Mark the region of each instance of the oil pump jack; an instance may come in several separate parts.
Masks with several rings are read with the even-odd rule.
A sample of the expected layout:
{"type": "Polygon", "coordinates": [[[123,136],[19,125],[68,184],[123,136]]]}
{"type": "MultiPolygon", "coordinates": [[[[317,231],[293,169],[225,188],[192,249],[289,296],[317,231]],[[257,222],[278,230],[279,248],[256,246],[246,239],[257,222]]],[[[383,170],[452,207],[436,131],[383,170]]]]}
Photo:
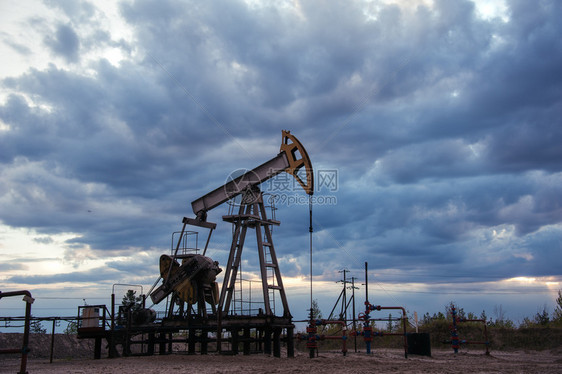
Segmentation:
{"type": "Polygon", "coordinates": [[[281,224],[267,216],[263,194],[258,185],[284,172],[292,175],[308,195],[312,195],[314,190],[313,170],[308,154],[298,139],[288,131],[282,131],[282,140],[279,154],[270,160],[191,202],[194,218],[184,217],[182,230],[172,255],[162,255],[160,261],[161,285],[149,294],[155,305],[171,295],[164,325],[188,329],[190,352],[196,341],[201,343],[201,353],[207,353],[208,332],[216,332],[217,350],[223,351],[223,342],[230,343],[231,353],[238,353],[239,345],[243,346],[244,353],[248,355],[254,343],[254,351],[272,353],[271,346],[273,342],[273,355],[280,356],[281,332],[286,330],[287,356],[293,356],[293,325],[271,233],[272,226],[281,224]],[[257,314],[231,314],[231,305],[235,291],[237,278],[241,264],[242,253],[248,228],[255,230],[260,271],[263,306],[257,314]],[[221,291],[219,295],[216,277],[222,270],[217,262],[205,256],[211,235],[217,224],[207,221],[207,212],[241,195],[238,213],[223,216],[223,220],[233,224],[233,236],[221,291]],[[187,234],[186,225],[209,229],[209,234],[202,254],[180,252],[180,245],[187,234]],[[270,300],[270,293],[278,293],[283,307],[283,315],[276,316],[270,300]],[[211,304],[211,312],[207,311],[206,303],[211,304]],[[268,280],[268,271],[275,276],[268,280]],[[197,303],[197,311],[192,309],[197,303]]]}

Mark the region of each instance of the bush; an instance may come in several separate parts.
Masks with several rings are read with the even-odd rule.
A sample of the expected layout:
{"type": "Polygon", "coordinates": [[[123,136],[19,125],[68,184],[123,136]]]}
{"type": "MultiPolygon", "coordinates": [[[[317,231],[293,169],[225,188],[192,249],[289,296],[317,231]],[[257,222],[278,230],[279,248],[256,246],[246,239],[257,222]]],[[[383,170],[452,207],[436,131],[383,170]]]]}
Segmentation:
{"type": "Polygon", "coordinates": [[[39,320],[32,320],[30,324],[30,331],[31,333],[40,334],[46,334],[47,329],[43,327],[41,321],[39,320]]]}

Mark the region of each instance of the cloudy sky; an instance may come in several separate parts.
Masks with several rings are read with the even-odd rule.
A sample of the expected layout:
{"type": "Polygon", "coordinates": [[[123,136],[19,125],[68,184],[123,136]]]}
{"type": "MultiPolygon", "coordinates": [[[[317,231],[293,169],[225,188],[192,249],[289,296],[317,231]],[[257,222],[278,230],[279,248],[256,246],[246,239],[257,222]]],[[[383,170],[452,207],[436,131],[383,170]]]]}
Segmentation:
{"type": "MultiPolygon", "coordinates": [[[[375,304],[404,306],[412,313],[439,312],[452,300],[468,311],[492,313],[499,305],[516,322],[546,307],[552,311],[557,290],[562,288],[562,38],[562,3],[555,1],[252,1],[24,1],[7,0],[0,3],[0,243],[0,290],[30,289],[37,298],[34,315],[73,315],[80,303],[107,303],[114,283],[142,284],[145,291],[157,280],[159,255],[170,251],[172,232],[180,229],[183,216],[193,217],[189,202],[223,184],[230,173],[241,168],[253,168],[278,154],[282,129],[290,130],[305,145],[318,177],[314,209],[314,296],[326,314],[338,296],[343,268],[364,284],[363,263],[369,261],[369,300],[375,304]]],[[[294,317],[305,318],[308,293],[308,205],[303,190],[269,182],[261,188],[283,196],[275,215],[283,223],[273,233],[294,317]]],[[[210,212],[209,220],[219,223],[207,253],[225,267],[232,229],[220,217],[229,210],[226,204],[210,212]]],[[[245,275],[251,279],[256,257],[250,246],[245,253],[245,275]]],[[[18,315],[20,300],[5,310],[18,315]]],[[[358,305],[362,305],[364,286],[359,287],[358,305]]]]}

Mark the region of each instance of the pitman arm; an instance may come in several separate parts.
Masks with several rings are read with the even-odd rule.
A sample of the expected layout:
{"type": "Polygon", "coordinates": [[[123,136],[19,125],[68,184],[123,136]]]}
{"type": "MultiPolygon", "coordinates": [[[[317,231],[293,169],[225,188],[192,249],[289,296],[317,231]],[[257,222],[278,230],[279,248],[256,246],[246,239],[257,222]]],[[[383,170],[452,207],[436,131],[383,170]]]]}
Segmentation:
{"type": "Polygon", "coordinates": [[[311,162],[305,149],[295,136],[291,135],[289,131],[282,131],[282,142],[280,152],[277,156],[261,165],[220,187],[197,199],[192,202],[192,209],[199,219],[205,220],[206,212],[233,198],[243,192],[246,188],[260,184],[281,173],[286,172],[294,176],[307,194],[312,195],[314,190],[313,172],[311,162]],[[303,166],[306,172],[306,181],[303,181],[297,174],[303,166]]]}

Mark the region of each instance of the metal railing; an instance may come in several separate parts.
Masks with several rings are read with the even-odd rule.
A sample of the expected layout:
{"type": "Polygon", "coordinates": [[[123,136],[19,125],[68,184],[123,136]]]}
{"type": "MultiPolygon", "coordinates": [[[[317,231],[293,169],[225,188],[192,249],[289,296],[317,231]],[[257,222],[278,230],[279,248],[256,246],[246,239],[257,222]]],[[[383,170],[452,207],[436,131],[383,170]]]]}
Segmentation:
{"type": "Polygon", "coordinates": [[[79,329],[102,329],[111,328],[111,315],[109,311],[105,305],[86,305],[84,306],[78,306],[77,327],[79,329]]]}

